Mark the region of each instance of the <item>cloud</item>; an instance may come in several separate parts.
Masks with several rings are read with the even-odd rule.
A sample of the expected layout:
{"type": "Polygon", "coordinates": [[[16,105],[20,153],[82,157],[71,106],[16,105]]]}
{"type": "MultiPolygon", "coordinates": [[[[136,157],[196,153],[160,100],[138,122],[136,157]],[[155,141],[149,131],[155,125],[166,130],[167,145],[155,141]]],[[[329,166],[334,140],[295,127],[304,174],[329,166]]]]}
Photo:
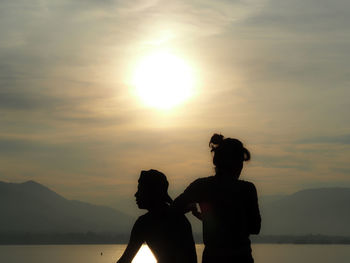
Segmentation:
{"type": "Polygon", "coordinates": [[[350,143],[350,134],[343,134],[345,135],[331,136],[318,136],[301,139],[302,140],[297,141],[297,143],[308,144],[332,144],[349,145],[350,143]]]}
{"type": "MultiPolygon", "coordinates": [[[[338,32],[339,29],[344,30],[348,30],[347,26],[346,26],[349,20],[348,14],[350,5],[348,1],[344,0],[337,0],[332,2],[332,3],[326,0],[309,0],[303,1],[299,0],[293,1],[282,1],[270,0],[263,5],[260,13],[247,19],[244,23],[259,28],[272,28],[278,31],[285,30],[285,35],[292,34],[297,32],[302,33],[313,33],[308,37],[314,37],[321,33],[333,28],[338,32]]],[[[333,34],[337,32],[327,32],[333,34]]],[[[274,31],[268,31],[271,33],[274,31]]]]}
{"type": "Polygon", "coordinates": [[[62,101],[55,97],[49,97],[42,94],[32,93],[32,92],[25,94],[23,92],[19,94],[12,92],[6,92],[0,91],[0,109],[5,110],[3,109],[26,110],[33,110],[38,109],[42,110],[49,107],[57,107],[62,101]]]}
{"type": "Polygon", "coordinates": [[[247,143],[252,152],[253,158],[248,171],[250,177],[268,188],[271,193],[279,186],[284,189],[296,188],[311,183],[335,181],[346,174],[349,138],[349,46],[349,1],[339,0],[331,2],[311,0],[301,1],[202,1],[112,1],[84,0],[18,1],[3,0],[0,12],[0,147],[2,176],[13,176],[19,180],[29,174],[56,185],[65,184],[66,192],[72,191],[68,184],[86,183],[84,190],[92,194],[95,185],[99,185],[99,194],[110,185],[117,185],[123,194],[131,194],[135,186],[133,181],[140,169],[157,168],[169,173],[174,189],[180,190],[197,177],[210,175],[213,171],[207,142],[213,132],[221,132],[227,136],[238,137],[247,143]],[[159,48],[173,49],[194,65],[199,80],[198,95],[174,112],[162,113],[143,107],[131,94],[128,80],[139,57],[159,48]],[[337,178],[331,178],[331,167],[338,167],[337,178]]]}
{"type": "Polygon", "coordinates": [[[303,171],[312,170],[311,164],[310,160],[304,158],[300,156],[296,155],[288,154],[290,155],[283,155],[285,156],[277,155],[256,155],[254,161],[254,166],[266,167],[292,170],[303,171]]]}

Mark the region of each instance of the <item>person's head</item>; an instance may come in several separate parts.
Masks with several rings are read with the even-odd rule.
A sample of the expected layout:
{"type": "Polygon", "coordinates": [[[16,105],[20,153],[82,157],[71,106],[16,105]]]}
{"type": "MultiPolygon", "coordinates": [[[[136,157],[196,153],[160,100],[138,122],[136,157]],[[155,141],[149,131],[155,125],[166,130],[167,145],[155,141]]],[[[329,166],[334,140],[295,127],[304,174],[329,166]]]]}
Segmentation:
{"type": "Polygon", "coordinates": [[[214,154],[213,158],[213,162],[215,169],[217,175],[232,175],[237,178],[240,176],[241,171],[243,167],[243,162],[250,160],[250,152],[243,146],[242,142],[237,139],[229,138],[224,138],[224,136],[220,134],[214,134],[211,138],[209,145],[211,148],[211,150],[214,154]]]}
{"type": "Polygon", "coordinates": [[[140,177],[138,181],[138,189],[135,194],[137,206],[141,209],[149,209],[158,205],[166,203],[171,203],[172,201],[167,192],[169,184],[165,175],[157,170],[152,169],[147,171],[141,171],[140,177]]]}

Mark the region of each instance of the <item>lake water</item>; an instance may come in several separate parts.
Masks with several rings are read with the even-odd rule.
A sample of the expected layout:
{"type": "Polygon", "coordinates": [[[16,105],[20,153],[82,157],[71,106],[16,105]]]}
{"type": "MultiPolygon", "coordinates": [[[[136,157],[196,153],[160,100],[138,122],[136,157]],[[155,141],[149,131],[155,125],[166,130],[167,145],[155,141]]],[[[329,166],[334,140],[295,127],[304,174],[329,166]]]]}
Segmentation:
{"type": "MultiPolygon", "coordinates": [[[[0,262],[3,263],[90,263],[115,263],[125,249],[125,245],[47,245],[37,246],[33,245],[27,246],[0,246],[0,262]]],[[[350,245],[306,245],[276,244],[253,244],[253,253],[256,263],[308,263],[312,262],[323,263],[350,263],[350,245]]],[[[203,245],[197,245],[197,251],[200,262],[203,245]]]]}

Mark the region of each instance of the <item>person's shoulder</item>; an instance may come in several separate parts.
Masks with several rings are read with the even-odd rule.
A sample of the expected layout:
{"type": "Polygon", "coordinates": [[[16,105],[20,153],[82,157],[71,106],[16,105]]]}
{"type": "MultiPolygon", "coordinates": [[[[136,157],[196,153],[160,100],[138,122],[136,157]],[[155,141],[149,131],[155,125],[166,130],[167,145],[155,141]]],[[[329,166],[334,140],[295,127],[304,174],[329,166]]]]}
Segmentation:
{"type": "Polygon", "coordinates": [[[140,225],[144,224],[149,220],[147,219],[151,216],[150,215],[148,211],[147,213],[138,217],[135,223],[135,225],[140,225]]]}
{"type": "Polygon", "coordinates": [[[187,191],[191,190],[190,191],[203,189],[203,187],[205,187],[210,184],[215,180],[214,176],[208,176],[210,177],[205,177],[199,178],[192,182],[186,189],[187,191]]]}
{"type": "Polygon", "coordinates": [[[243,187],[247,189],[256,191],[256,189],[255,185],[251,182],[243,180],[238,180],[238,183],[243,187]]]}
{"type": "Polygon", "coordinates": [[[148,228],[147,219],[147,213],[143,215],[138,217],[135,222],[133,226],[132,231],[133,235],[139,235],[145,232],[143,231],[148,228]]]}
{"type": "Polygon", "coordinates": [[[215,180],[215,176],[209,176],[207,177],[202,177],[197,179],[190,184],[204,184],[213,182],[215,180]]]}

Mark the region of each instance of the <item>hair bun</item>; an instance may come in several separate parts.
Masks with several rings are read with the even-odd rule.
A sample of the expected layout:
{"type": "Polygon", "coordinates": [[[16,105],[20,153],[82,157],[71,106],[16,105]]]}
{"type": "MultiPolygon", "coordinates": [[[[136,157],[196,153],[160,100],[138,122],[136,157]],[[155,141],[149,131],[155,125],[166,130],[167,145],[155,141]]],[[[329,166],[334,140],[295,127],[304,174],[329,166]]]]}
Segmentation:
{"type": "Polygon", "coordinates": [[[211,150],[211,151],[215,151],[215,150],[221,143],[224,139],[224,136],[220,134],[216,134],[216,132],[211,138],[209,143],[209,147],[213,148],[211,150]]]}

